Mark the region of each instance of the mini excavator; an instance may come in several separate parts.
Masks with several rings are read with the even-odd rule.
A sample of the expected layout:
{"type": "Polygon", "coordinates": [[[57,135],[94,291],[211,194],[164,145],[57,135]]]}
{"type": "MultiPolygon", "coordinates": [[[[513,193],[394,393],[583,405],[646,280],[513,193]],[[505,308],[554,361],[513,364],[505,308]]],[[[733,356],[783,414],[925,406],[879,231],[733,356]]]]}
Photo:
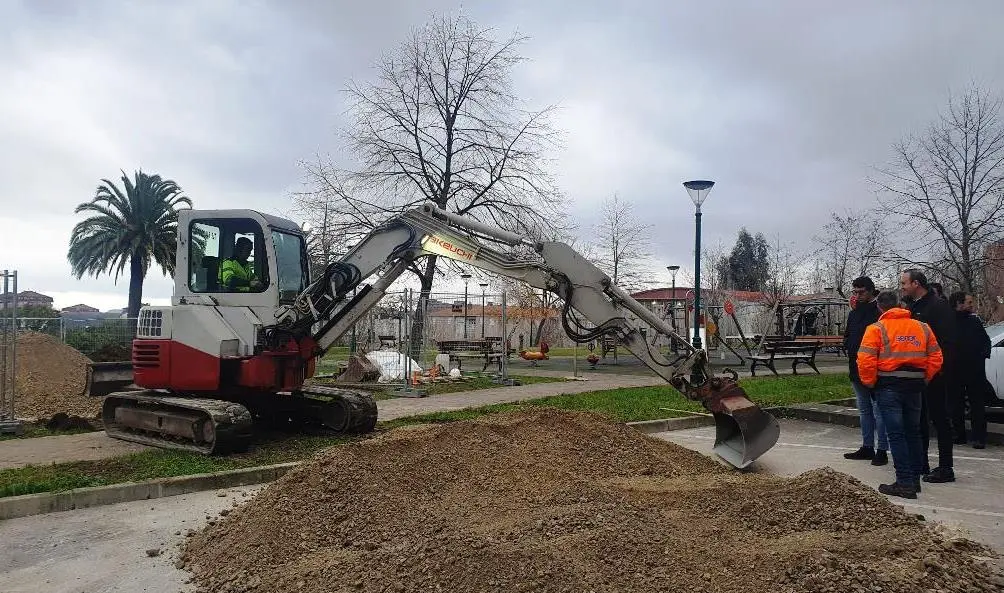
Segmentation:
{"type": "Polygon", "coordinates": [[[742,469],[773,447],[779,436],[778,421],[747,398],[735,376],[714,376],[705,351],[693,347],[666,322],[613,283],[607,275],[564,242],[539,242],[426,203],[385,221],[311,282],[303,230],[291,221],[249,210],[183,210],[179,212],[175,283],[171,306],[145,306],[140,311],[130,362],[96,363],[89,367],[86,394],[104,398],[102,414],[107,435],[144,444],[210,454],[246,450],[255,424],[281,417],[295,424],[348,433],[372,432],[378,419],[375,402],[365,391],[305,384],[314,375],[316,360],[377,303],[415,260],[435,254],[552,292],[561,300],[561,328],[576,342],[588,342],[609,334],[688,399],[699,401],[713,416],[716,426],[715,452],[731,465],[742,469]],[[653,330],[677,344],[677,354],[667,355],[648,342],[653,330]],[[237,283],[225,278],[220,269],[236,270],[235,257],[253,280],[237,283]]]}

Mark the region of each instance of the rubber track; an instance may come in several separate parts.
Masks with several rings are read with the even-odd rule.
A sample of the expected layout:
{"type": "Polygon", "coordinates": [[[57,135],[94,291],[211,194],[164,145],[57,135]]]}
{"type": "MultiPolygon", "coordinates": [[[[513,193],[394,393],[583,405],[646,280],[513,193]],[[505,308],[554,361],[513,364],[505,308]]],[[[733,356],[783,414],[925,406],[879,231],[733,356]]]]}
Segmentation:
{"type": "Polygon", "coordinates": [[[154,391],[115,392],[106,398],[103,407],[103,419],[106,433],[115,438],[168,449],[184,450],[207,454],[223,454],[246,450],[251,441],[252,433],[252,417],[249,411],[241,404],[223,400],[170,396],[154,391]],[[131,403],[133,408],[148,405],[202,413],[213,421],[215,438],[212,443],[187,442],[175,436],[161,437],[147,430],[135,430],[117,425],[114,419],[114,409],[124,403],[131,403]]]}
{"type": "Polygon", "coordinates": [[[376,425],[378,412],[376,402],[368,392],[357,390],[352,390],[321,386],[310,386],[299,393],[308,397],[314,395],[326,398],[336,398],[348,406],[349,420],[346,427],[342,432],[354,434],[361,434],[373,431],[376,425]]]}

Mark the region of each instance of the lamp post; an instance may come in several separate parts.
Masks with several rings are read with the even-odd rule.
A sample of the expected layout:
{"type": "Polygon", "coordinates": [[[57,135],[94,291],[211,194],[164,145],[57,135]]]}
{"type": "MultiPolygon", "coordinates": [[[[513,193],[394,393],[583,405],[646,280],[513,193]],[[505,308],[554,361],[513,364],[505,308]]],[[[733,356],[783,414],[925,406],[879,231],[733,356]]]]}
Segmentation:
{"type": "Polygon", "coordinates": [[[693,346],[699,350],[702,346],[699,331],[701,290],[700,286],[701,232],[701,206],[715,182],[707,180],[693,180],[682,183],[696,206],[695,217],[696,224],[695,243],[695,284],[694,288],[695,294],[694,327],[693,346]]]}
{"type": "MultiPolygon", "coordinates": [[[[666,268],[671,273],[672,279],[672,286],[670,303],[671,319],[671,325],[674,330],[676,330],[675,310],[676,308],[675,289],[676,275],[681,266],[675,265],[671,265],[666,268]]],[[[677,353],[678,347],[676,341],[671,340],[671,348],[674,353],[677,353]]]]}
{"type": "Polygon", "coordinates": [[[485,308],[486,288],[488,287],[488,283],[479,283],[482,290],[482,297],[481,320],[481,337],[483,341],[485,337],[485,308]]]}
{"type": "Polygon", "coordinates": [[[465,286],[465,290],[464,295],[465,295],[463,311],[464,318],[463,321],[464,330],[463,335],[464,339],[468,339],[468,327],[467,323],[468,309],[468,284],[472,274],[462,274],[461,277],[464,281],[465,286]]]}

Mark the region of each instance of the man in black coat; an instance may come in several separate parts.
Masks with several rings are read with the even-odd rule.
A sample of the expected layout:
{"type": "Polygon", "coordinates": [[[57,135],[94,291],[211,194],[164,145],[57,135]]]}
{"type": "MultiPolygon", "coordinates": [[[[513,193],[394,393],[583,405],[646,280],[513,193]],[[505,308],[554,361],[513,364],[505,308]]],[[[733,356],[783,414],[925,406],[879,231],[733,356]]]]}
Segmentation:
{"type": "Polygon", "coordinates": [[[873,282],[868,276],[862,276],[852,281],[852,290],[854,305],[848,316],[844,336],[844,348],[848,355],[850,379],[855,393],[859,412],[862,437],[862,446],[856,451],[844,454],[844,458],[858,460],[871,460],[872,465],[885,465],[888,461],[888,442],[885,427],[870,388],[863,385],[859,380],[856,358],[865,330],[869,325],[878,321],[880,313],[875,301],[877,291],[873,282]]]}
{"type": "Polygon", "coordinates": [[[923,481],[934,483],[954,482],[953,455],[954,436],[950,419],[954,404],[949,403],[950,391],[948,385],[953,384],[957,365],[957,334],[955,313],[947,301],[939,298],[931,291],[925,274],[916,268],[903,271],[900,280],[902,296],[908,303],[914,318],[927,323],[933,332],[943,352],[944,360],[942,370],[927,386],[924,392],[924,404],[921,421],[922,439],[926,454],[929,447],[929,428],[932,420],[935,426],[939,456],[939,465],[923,477],[923,481]]]}
{"type": "Polygon", "coordinates": [[[958,359],[957,380],[955,384],[953,422],[956,439],[956,444],[966,444],[965,404],[968,399],[972,427],[972,446],[977,449],[984,449],[986,441],[987,427],[985,413],[986,394],[992,388],[987,381],[985,361],[991,354],[991,346],[990,339],[979,317],[973,314],[974,298],[964,292],[957,292],[950,295],[949,304],[955,309],[958,332],[958,359]]]}

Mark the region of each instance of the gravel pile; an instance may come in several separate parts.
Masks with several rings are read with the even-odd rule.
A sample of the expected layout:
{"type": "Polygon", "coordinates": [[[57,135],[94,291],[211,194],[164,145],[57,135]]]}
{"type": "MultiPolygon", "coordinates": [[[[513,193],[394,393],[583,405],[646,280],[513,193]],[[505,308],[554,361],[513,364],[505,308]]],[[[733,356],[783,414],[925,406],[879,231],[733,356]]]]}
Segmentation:
{"type": "Polygon", "coordinates": [[[851,477],[828,470],[812,471],[793,479],[740,473],[724,469],[709,458],[589,414],[546,410],[502,415],[444,425],[399,429],[370,440],[329,449],[264,489],[259,495],[186,541],[181,560],[202,592],[444,591],[627,592],[635,591],[806,592],[1000,591],[1003,583],[979,558],[988,552],[970,541],[948,539],[851,477]]]}
{"type": "Polygon", "coordinates": [[[73,348],[63,343],[59,339],[43,333],[28,332],[19,335],[17,342],[16,361],[16,387],[15,412],[18,417],[35,419],[48,418],[60,413],[87,418],[100,416],[102,398],[87,398],[82,395],[86,379],[86,369],[89,359],[73,348]]]}

